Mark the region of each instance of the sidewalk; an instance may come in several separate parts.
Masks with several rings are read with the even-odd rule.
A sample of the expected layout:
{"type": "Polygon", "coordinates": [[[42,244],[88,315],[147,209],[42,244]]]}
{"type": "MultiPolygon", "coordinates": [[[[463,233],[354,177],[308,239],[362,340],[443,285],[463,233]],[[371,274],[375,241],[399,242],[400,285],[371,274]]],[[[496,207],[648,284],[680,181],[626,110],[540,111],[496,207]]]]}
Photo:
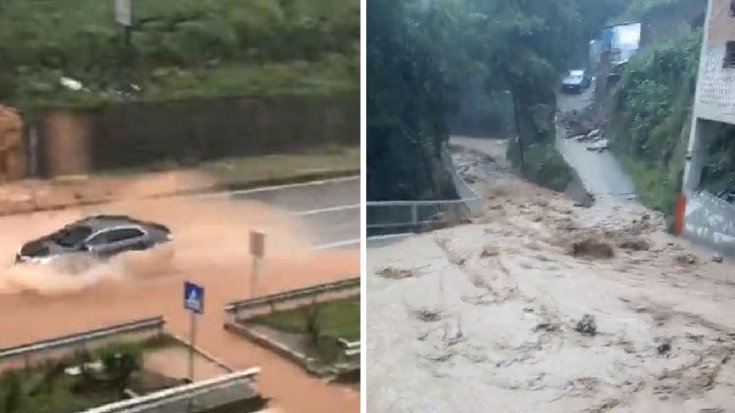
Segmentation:
{"type": "Polygon", "coordinates": [[[348,159],[335,160],[339,155],[296,155],[291,157],[278,155],[273,157],[268,163],[251,159],[239,159],[211,163],[196,169],[161,172],[141,172],[122,175],[76,176],[45,180],[26,180],[0,185],[0,216],[54,210],[126,200],[255,188],[264,186],[279,185],[359,175],[359,158],[356,163],[348,159]]]}

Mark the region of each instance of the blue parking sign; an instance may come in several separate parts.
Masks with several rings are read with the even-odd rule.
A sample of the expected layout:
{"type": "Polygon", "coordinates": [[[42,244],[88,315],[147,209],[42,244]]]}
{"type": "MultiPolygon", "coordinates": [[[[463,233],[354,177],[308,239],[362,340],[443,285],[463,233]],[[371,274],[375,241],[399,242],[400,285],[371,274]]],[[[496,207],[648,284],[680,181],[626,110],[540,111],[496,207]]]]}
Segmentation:
{"type": "Polygon", "coordinates": [[[204,306],[204,288],[198,285],[187,281],[184,285],[184,308],[198,314],[203,314],[204,306]]]}

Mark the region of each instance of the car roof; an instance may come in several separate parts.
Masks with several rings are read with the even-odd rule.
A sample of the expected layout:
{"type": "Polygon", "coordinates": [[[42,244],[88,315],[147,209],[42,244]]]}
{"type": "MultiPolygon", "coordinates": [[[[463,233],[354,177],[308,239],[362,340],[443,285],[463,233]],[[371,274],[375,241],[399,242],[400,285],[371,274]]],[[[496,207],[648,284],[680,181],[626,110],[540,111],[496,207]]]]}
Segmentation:
{"type": "Polygon", "coordinates": [[[77,221],[68,226],[70,227],[81,226],[86,226],[92,229],[93,232],[105,229],[123,226],[130,226],[147,227],[155,224],[140,221],[124,215],[98,215],[85,218],[77,221]]]}
{"type": "Polygon", "coordinates": [[[574,70],[570,70],[569,73],[570,76],[583,76],[585,72],[583,69],[576,69],[574,70]]]}

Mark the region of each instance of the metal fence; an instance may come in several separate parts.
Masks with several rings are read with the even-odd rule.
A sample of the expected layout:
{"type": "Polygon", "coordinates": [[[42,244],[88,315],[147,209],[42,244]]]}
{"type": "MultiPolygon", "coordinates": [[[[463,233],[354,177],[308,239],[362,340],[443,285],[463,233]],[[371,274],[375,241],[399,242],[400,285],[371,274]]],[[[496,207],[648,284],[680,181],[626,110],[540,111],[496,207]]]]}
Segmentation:
{"type": "Polygon", "coordinates": [[[441,155],[450,166],[449,171],[460,199],[448,200],[408,201],[375,201],[366,203],[367,232],[369,236],[392,234],[418,231],[425,225],[435,223],[448,223],[460,221],[481,214],[483,209],[483,200],[462,178],[456,168],[451,162],[449,150],[446,146],[441,155]]]}
{"type": "Polygon", "coordinates": [[[472,213],[465,200],[416,201],[397,201],[367,202],[366,207],[368,235],[376,235],[417,231],[424,225],[431,223],[452,221],[470,217],[472,213]]]}

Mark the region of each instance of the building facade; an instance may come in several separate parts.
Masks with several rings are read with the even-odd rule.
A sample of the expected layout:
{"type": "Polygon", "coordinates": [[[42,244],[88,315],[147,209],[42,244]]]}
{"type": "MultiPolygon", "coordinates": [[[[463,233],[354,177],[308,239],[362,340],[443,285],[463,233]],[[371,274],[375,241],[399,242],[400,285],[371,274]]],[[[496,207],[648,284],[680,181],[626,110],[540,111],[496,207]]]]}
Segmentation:
{"type": "Polygon", "coordinates": [[[735,255],[735,205],[720,197],[701,189],[702,178],[710,156],[708,147],[715,133],[731,126],[735,129],[735,0],[708,0],[707,10],[694,105],[693,104],[692,125],[687,152],[683,182],[682,195],[677,213],[678,231],[690,239],[707,245],[724,254],[735,255]]]}

